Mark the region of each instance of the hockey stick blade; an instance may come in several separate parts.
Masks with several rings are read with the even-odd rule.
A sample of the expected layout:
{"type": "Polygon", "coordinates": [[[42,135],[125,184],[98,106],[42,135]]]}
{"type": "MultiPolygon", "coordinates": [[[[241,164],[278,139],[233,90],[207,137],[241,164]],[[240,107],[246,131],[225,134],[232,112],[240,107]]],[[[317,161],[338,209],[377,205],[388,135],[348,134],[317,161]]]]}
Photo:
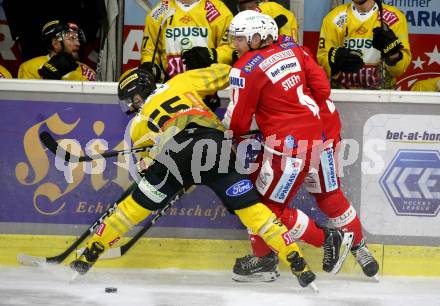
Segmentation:
{"type": "Polygon", "coordinates": [[[46,257],[33,256],[22,253],[21,253],[17,255],[17,260],[21,265],[28,266],[40,266],[46,264],[47,264],[46,257]]]}
{"type": "Polygon", "coordinates": [[[51,134],[46,131],[40,132],[40,138],[44,145],[54,154],[65,161],[74,163],[79,162],[89,162],[98,159],[114,157],[120,155],[132,154],[149,150],[152,146],[147,146],[135,148],[131,148],[126,150],[119,150],[107,152],[100,154],[87,156],[75,156],[58,144],[51,134]]]}
{"type": "Polygon", "coordinates": [[[354,234],[353,232],[345,232],[341,246],[342,251],[339,255],[339,259],[332,270],[331,273],[335,274],[338,273],[341,267],[350,251],[353,244],[354,234]]]}

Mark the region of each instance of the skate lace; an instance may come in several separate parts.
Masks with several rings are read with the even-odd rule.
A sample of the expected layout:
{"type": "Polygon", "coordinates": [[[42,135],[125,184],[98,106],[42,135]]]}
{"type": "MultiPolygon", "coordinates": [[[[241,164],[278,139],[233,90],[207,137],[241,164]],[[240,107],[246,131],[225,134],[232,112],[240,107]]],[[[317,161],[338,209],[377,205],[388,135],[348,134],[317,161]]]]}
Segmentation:
{"type": "Polygon", "coordinates": [[[364,247],[360,247],[356,252],[356,258],[357,262],[362,266],[365,266],[370,263],[374,261],[374,260],[371,254],[368,249],[369,248],[364,247]]]}
{"type": "Polygon", "coordinates": [[[333,246],[327,243],[325,243],[323,247],[324,252],[323,263],[327,264],[331,264],[332,261],[334,256],[333,253],[334,253],[334,249],[333,246]]]}
{"type": "Polygon", "coordinates": [[[262,259],[260,257],[252,256],[250,255],[248,259],[248,260],[243,263],[243,267],[246,269],[248,269],[256,267],[262,262],[262,259]]]}

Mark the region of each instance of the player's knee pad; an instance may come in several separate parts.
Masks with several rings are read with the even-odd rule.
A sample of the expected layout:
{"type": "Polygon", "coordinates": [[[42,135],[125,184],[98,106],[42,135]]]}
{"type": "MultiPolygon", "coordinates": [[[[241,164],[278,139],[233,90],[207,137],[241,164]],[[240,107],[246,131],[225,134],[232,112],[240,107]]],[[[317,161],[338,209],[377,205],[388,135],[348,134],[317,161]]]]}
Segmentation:
{"type": "Polygon", "coordinates": [[[92,239],[91,243],[98,241],[107,249],[119,240],[127,231],[150,215],[151,211],[144,208],[134,201],[131,195],[130,195],[120,202],[114,212],[108,217],[104,221],[97,229],[92,239]]]}
{"type": "Polygon", "coordinates": [[[300,240],[306,231],[308,227],[309,223],[309,217],[304,213],[301,210],[288,208],[289,209],[285,209],[280,217],[281,222],[286,225],[289,230],[289,234],[292,238],[296,240],[300,240]]]}

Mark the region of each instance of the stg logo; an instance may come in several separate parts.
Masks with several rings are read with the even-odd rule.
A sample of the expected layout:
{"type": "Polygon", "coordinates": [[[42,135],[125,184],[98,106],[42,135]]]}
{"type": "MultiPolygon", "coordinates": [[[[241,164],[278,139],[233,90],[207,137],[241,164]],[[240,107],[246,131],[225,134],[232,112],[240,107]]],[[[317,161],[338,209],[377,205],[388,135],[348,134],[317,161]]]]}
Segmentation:
{"type": "Polygon", "coordinates": [[[399,150],[380,180],[380,184],[397,215],[412,216],[425,216],[436,217],[440,210],[440,152],[428,150],[399,150]]]}

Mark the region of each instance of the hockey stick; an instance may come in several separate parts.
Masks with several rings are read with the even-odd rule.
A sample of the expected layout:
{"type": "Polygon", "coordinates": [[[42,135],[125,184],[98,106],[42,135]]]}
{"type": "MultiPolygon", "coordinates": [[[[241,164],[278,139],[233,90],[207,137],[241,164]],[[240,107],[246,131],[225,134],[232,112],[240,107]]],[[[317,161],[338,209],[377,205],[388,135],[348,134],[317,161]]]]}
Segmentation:
{"type": "Polygon", "coordinates": [[[120,155],[124,155],[147,151],[152,146],[147,146],[135,148],[124,150],[119,150],[107,152],[100,154],[88,156],[77,156],[72,154],[57,143],[57,142],[49,132],[43,131],[40,135],[40,139],[47,148],[54,154],[58,157],[65,160],[67,162],[88,162],[97,159],[113,157],[120,155]]]}
{"type": "Polygon", "coordinates": [[[138,233],[131,238],[128,242],[123,245],[119,247],[112,248],[106,251],[99,259],[104,259],[115,258],[123,256],[126,252],[130,250],[135,243],[157,222],[157,220],[163,216],[171,207],[175,205],[178,200],[185,194],[189,194],[195,189],[196,185],[193,185],[188,188],[180,190],[179,192],[175,194],[163,208],[156,213],[154,217],[149,220],[138,233]]]}
{"type": "MultiPolygon", "coordinates": [[[[380,18],[380,25],[382,30],[386,30],[387,28],[388,27],[384,24],[383,17],[383,11],[382,0],[374,0],[378,7],[380,18]]],[[[381,72],[381,85],[380,83],[381,89],[384,89],[385,85],[385,70],[384,57],[384,53],[382,49],[381,54],[381,68],[380,66],[381,72]]]]}
{"type": "Polygon", "coordinates": [[[133,189],[137,186],[136,183],[133,183],[112,206],[91,225],[84,233],[63,252],[61,254],[51,257],[43,257],[27,255],[22,253],[17,255],[17,261],[23,265],[30,266],[38,266],[46,263],[53,264],[59,264],[67,258],[89,235],[93,233],[96,228],[110,215],[114,212],[119,202],[123,200],[127,195],[131,193],[133,189]]]}
{"type": "MultiPolygon", "coordinates": [[[[167,20],[175,14],[176,10],[177,9],[173,8],[169,10],[168,10],[166,14],[163,18],[160,24],[159,29],[155,43],[153,53],[152,60],[153,66],[156,62],[155,57],[158,50],[160,35],[162,31],[163,27],[163,26],[167,20]]],[[[159,56],[159,60],[160,68],[164,74],[167,79],[169,79],[169,76],[165,70],[163,66],[162,61],[160,55],[159,56]]]]}

